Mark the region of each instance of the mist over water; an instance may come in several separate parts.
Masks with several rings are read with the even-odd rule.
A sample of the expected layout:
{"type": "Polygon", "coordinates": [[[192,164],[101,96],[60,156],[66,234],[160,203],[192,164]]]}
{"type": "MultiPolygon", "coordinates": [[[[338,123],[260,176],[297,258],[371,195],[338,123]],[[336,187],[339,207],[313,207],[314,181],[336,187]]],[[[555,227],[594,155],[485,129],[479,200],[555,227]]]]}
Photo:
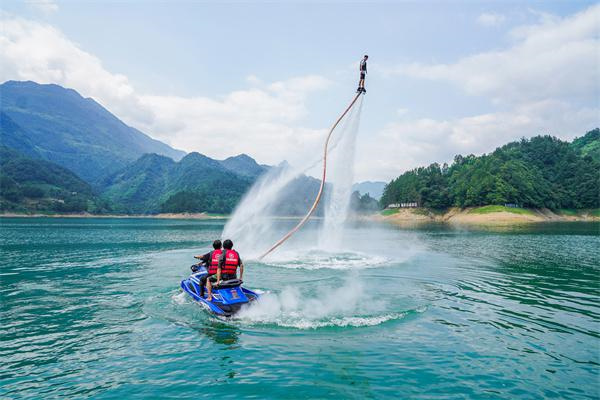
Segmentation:
{"type": "MultiPolygon", "coordinates": [[[[322,169],[322,148],[315,149],[316,158],[308,159],[303,163],[292,166],[286,163],[273,168],[259,179],[246,194],[225,226],[222,237],[232,239],[237,249],[248,258],[257,258],[286,233],[282,226],[289,228],[288,224],[282,224],[279,218],[288,216],[276,215],[274,211],[286,196],[291,184],[308,172],[316,169],[316,175],[320,176],[322,169]]],[[[324,211],[324,217],[319,229],[310,231],[310,236],[300,232],[274,252],[295,249],[306,252],[307,248],[317,247],[329,251],[339,251],[343,249],[341,243],[345,223],[348,217],[351,192],[354,176],[354,164],[356,140],[360,122],[363,100],[362,96],[340,123],[333,133],[329,144],[325,193],[321,199],[321,205],[324,211]]],[[[308,212],[310,205],[305,209],[308,212]]]]}

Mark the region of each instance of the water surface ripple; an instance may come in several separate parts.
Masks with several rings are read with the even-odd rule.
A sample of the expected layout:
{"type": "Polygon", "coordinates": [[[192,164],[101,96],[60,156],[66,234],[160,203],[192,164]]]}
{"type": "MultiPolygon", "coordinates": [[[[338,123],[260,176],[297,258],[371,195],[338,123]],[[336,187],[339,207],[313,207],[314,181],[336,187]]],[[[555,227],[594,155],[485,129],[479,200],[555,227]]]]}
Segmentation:
{"type": "Polygon", "coordinates": [[[0,321],[0,398],[145,398],[215,396],[226,398],[487,398],[599,398],[600,344],[600,236],[598,224],[552,224],[506,229],[456,229],[438,225],[407,229],[361,224],[346,232],[344,252],[303,249],[296,244],[263,263],[247,259],[246,283],[263,294],[261,302],[242,311],[236,318],[225,321],[213,318],[179,291],[179,281],[188,274],[193,255],[202,252],[221,231],[225,221],[126,219],[1,219],[0,321]]]}

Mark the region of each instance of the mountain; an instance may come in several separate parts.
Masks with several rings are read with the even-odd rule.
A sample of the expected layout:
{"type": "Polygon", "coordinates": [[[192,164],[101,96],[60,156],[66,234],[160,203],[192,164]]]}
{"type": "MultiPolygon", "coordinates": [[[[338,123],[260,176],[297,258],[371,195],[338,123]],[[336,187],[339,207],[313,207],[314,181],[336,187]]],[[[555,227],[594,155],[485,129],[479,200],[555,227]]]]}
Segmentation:
{"type": "Polygon", "coordinates": [[[23,154],[4,146],[0,146],[0,211],[41,211],[80,212],[84,211],[95,212],[106,211],[106,207],[95,195],[90,185],[65,168],[49,161],[32,159],[23,154]]]}
{"type": "Polygon", "coordinates": [[[177,212],[201,212],[226,213],[231,212],[241,197],[254,181],[254,178],[247,176],[248,170],[241,174],[234,173],[222,165],[223,161],[218,161],[197,153],[190,153],[177,162],[167,157],[154,154],[148,154],[101,181],[99,185],[103,191],[103,197],[112,203],[116,212],[135,213],[177,212]]]}
{"type": "Polygon", "coordinates": [[[145,153],[156,153],[179,160],[185,153],[152,138],[134,128],[128,126],[91,98],[84,98],[74,90],[51,84],[40,84],[30,81],[26,82],[8,81],[0,85],[1,102],[0,107],[0,136],[2,144],[15,149],[28,156],[53,162],[70,170],[88,182],[93,182],[103,176],[111,173],[136,160],[145,153]]]}
{"type": "Polygon", "coordinates": [[[350,209],[356,213],[363,214],[368,214],[376,212],[380,210],[380,206],[378,200],[371,197],[368,192],[362,195],[357,191],[354,191],[351,196],[350,203],[350,209]]]}
{"type": "MultiPolygon", "coordinates": [[[[272,206],[272,215],[283,216],[304,216],[308,211],[314,202],[319,190],[321,181],[318,179],[302,174],[290,182],[282,191],[282,195],[272,206]]],[[[321,201],[318,205],[315,211],[315,216],[323,216],[324,212],[323,206],[326,201],[321,201]]],[[[327,183],[324,189],[323,200],[329,196],[330,187],[327,183]]]]}
{"type": "Polygon", "coordinates": [[[352,192],[357,191],[361,194],[369,194],[369,196],[377,200],[381,198],[383,192],[387,182],[377,181],[363,181],[365,182],[355,183],[352,188],[352,192]]]}
{"type": "Polygon", "coordinates": [[[269,169],[269,167],[262,165],[257,164],[255,160],[245,154],[240,154],[240,155],[228,158],[224,160],[220,161],[221,165],[228,170],[238,174],[250,177],[256,178],[267,170],[269,169]]]}
{"type": "Polygon", "coordinates": [[[600,208],[600,160],[596,157],[600,144],[600,131],[596,129],[571,143],[549,136],[539,136],[507,144],[490,153],[478,157],[473,155],[464,156],[458,155],[451,166],[434,163],[427,167],[422,167],[406,172],[390,182],[386,187],[381,200],[382,205],[404,202],[416,202],[425,207],[442,209],[452,206],[465,207],[511,203],[531,208],[568,209],[600,208]]]}

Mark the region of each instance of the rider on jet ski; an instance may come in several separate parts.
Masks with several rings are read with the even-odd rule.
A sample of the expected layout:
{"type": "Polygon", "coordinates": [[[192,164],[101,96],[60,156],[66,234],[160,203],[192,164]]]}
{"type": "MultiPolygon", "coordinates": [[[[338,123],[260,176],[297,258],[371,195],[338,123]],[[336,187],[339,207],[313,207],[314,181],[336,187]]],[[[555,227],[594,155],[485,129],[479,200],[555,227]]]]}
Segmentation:
{"type": "Polygon", "coordinates": [[[213,275],[209,280],[206,281],[206,285],[208,293],[207,298],[208,302],[212,300],[212,283],[219,285],[222,279],[225,280],[237,279],[236,273],[239,265],[240,271],[240,280],[242,280],[244,268],[240,255],[236,250],[233,250],[233,243],[229,238],[223,242],[223,249],[217,258],[215,254],[218,251],[211,252],[211,261],[208,273],[210,275],[216,272],[216,279],[213,275]]]}
{"type": "Polygon", "coordinates": [[[208,278],[216,274],[217,272],[218,260],[222,252],[221,248],[222,246],[221,241],[217,239],[213,243],[213,248],[214,250],[201,256],[194,256],[194,258],[199,259],[200,263],[192,266],[192,271],[195,272],[197,271],[199,266],[203,265],[207,268],[208,274],[201,277],[200,280],[200,288],[201,292],[200,295],[203,296],[206,283],[208,278]],[[212,262],[213,258],[216,260],[212,268],[212,262]]]}

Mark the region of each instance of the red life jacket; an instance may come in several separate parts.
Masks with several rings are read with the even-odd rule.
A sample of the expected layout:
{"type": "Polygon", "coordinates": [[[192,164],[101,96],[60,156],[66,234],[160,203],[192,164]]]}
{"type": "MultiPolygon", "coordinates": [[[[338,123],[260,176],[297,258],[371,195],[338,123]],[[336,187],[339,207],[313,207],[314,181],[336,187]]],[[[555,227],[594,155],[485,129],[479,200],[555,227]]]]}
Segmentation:
{"type": "Polygon", "coordinates": [[[222,274],[236,275],[236,273],[240,258],[238,253],[234,250],[225,250],[225,261],[223,266],[222,264],[222,274]]]}
{"type": "Polygon", "coordinates": [[[222,250],[218,249],[220,250],[213,250],[211,253],[211,257],[208,272],[209,275],[216,274],[217,272],[218,267],[219,259],[222,253],[222,250]]]}

